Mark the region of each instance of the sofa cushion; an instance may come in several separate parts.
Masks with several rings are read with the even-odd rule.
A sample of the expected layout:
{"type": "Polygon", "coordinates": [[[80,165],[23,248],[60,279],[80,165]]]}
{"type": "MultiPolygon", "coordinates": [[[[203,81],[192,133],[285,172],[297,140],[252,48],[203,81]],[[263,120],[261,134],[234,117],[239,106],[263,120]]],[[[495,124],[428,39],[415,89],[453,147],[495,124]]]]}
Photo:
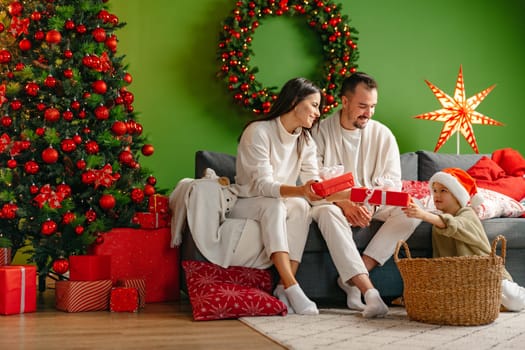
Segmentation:
{"type": "Polygon", "coordinates": [[[236,157],[232,155],[224,153],[215,152],[209,151],[201,150],[196,152],[195,157],[195,178],[201,178],[204,174],[205,169],[209,168],[213,169],[218,176],[224,176],[229,178],[231,183],[234,183],[235,179],[235,172],[236,168],[235,165],[236,157]]]}
{"type": "Polygon", "coordinates": [[[416,152],[408,152],[400,155],[402,178],[404,180],[418,180],[418,156],[416,152]]]}
{"type": "Polygon", "coordinates": [[[454,167],[460,168],[464,170],[467,170],[475,164],[483,155],[481,154],[441,154],[428,151],[417,151],[418,157],[418,180],[423,181],[428,181],[433,174],[445,168],[454,167]]]}

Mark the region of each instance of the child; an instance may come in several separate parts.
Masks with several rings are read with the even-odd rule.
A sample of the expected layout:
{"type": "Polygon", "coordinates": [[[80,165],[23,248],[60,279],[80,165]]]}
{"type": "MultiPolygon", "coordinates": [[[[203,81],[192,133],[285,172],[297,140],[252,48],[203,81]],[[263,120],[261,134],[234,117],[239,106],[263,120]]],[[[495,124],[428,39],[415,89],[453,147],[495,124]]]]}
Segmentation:
{"type": "MultiPolygon", "coordinates": [[[[478,194],[475,180],[464,170],[457,168],[446,168],[432,176],[429,183],[435,206],[441,213],[436,214],[424,210],[412,201],[408,207],[403,210],[408,217],[419,218],[433,225],[432,232],[433,257],[480,255],[490,255],[491,247],[481,222],[473,208],[482,203],[482,197],[478,194]]],[[[519,311],[525,308],[525,289],[514,282],[506,269],[504,269],[502,283],[502,304],[508,311],[519,311]]]]}

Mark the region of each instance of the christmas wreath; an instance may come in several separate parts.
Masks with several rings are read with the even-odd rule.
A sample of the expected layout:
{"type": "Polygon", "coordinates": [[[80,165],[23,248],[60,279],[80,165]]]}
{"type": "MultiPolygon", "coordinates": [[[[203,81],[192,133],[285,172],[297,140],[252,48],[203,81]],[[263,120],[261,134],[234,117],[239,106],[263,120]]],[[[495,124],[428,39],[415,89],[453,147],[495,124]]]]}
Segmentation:
{"type": "Polygon", "coordinates": [[[253,53],[251,49],[252,35],[259,26],[263,18],[271,16],[303,16],[310,27],[318,33],[322,42],[322,81],[315,81],[322,89],[325,100],[325,107],[322,113],[328,113],[339,104],[336,89],[340,88],[342,82],[345,77],[356,71],[358,54],[356,43],[357,39],[357,31],[349,26],[347,16],[340,13],[341,5],[329,0],[310,1],[306,0],[242,0],[236,2],[236,6],[230,15],[222,23],[218,47],[218,56],[220,63],[220,69],[218,76],[227,83],[229,89],[233,94],[234,101],[256,114],[265,114],[269,112],[271,105],[278,92],[271,88],[264,87],[256,78],[257,68],[249,65],[250,57],[253,53]]]}

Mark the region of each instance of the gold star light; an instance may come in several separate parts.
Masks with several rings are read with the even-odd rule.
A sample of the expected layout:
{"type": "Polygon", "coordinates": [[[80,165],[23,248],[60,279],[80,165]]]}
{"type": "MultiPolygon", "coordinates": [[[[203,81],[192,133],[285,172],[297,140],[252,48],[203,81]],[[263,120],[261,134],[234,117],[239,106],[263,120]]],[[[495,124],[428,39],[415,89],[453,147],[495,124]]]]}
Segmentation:
{"type": "MultiPolygon", "coordinates": [[[[486,89],[465,100],[465,91],[462,71],[462,67],[460,66],[453,99],[441,90],[425,79],[425,81],[443,107],[442,109],[415,116],[414,118],[445,122],[434,151],[437,152],[446,141],[459,130],[475,152],[479,153],[473,129],[471,124],[477,124],[503,126],[503,124],[480,113],[475,111],[477,107],[490,92],[494,89],[495,84],[486,89]]],[[[459,155],[459,144],[457,151],[459,155]]]]}

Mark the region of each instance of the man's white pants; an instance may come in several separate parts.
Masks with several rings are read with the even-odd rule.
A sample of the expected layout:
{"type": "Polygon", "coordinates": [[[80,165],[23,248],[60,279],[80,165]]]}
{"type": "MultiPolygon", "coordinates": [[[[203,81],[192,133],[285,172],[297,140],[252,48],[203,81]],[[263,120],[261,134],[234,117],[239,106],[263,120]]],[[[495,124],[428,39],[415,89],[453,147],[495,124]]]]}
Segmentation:
{"type": "Polygon", "coordinates": [[[284,198],[258,197],[242,198],[240,196],[227,217],[234,218],[247,218],[255,220],[260,223],[261,233],[266,252],[269,257],[275,252],[288,252],[291,260],[299,262],[301,261],[311,221],[310,210],[310,205],[305,199],[296,197],[284,198]]]}

